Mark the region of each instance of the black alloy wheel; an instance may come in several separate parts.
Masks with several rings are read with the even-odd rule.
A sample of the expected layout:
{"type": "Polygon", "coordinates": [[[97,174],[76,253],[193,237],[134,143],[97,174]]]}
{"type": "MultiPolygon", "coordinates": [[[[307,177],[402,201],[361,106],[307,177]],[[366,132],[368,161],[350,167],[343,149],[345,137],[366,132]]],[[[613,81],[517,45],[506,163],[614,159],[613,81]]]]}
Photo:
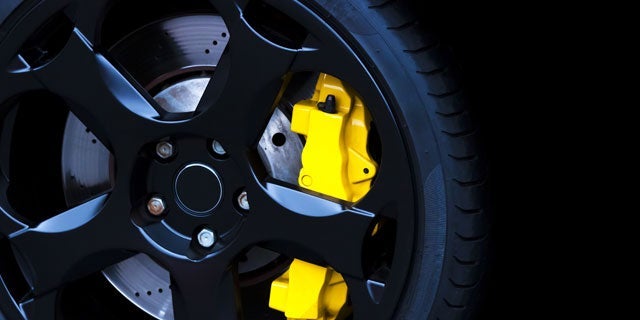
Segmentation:
{"type": "Polygon", "coordinates": [[[464,319],[474,314],[487,262],[485,255],[489,225],[485,207],[485,165],[451,53],[423,30],[411,12],[411,1],[245,0],[120,1],[116,0],[13,0],[0,7],[0,271],[0,318],[33,320],[48,319],[285,319],[282,313],[269,308],[269,286],[296,259],[333,269],[343,276],[348,288],[348,311],[341,319],[464,319]],[[332,75],[360,96],[372,118],[366,148],[379,167],[365,196],[355,201],[348,201],[299,186],[300,154],[308,141],[291,130],[292,112],[299,102],[310,98],[320,74],[332,75]]]}

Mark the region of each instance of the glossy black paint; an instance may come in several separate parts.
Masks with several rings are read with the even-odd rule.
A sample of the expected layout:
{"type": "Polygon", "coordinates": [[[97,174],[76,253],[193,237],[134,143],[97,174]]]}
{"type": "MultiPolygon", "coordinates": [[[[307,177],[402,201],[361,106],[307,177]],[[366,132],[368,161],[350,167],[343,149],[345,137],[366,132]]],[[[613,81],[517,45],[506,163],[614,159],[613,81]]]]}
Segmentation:
{"type": "MultiPolygon", "coordinates": [[[[241,319],[238,282],[233,260],[242,250],[256,244],[288,255],[330,265],[343,274],[349,286],[355,319],[387,318],[392,314],[403,287],[412,252],[415,211],[411,171],[398,127],[387,101],[366,67],[346,42],[323,19],[300,2],[265,1],[304,27],[309,34],[300,48],[288,48],[271,42],[246,21],[242,12],[249,1],[210,0],[224,18],[230,33],[231,41],[193,118],[180,121],[165,121],[167,116],[141,87],[109,55],[101,45],[96,17],[103,15],[106,1],[52,1],[43,2],[18,25],[19,29],[0,44],[0,102],[37,90],[51,91],[66,101],[70,108],[113,154],[116,168],[115,185],[111,191],[37,225],[16,220],[17,215],[4,197],[0,197],[0,235],[9,239],[32,290],[30,298],[16,302],[24,310],[39,310],[27,319],[50,319],[55,313],[55,292],[67,283],[98,271],[135,253],[146,253],[171,272],[176,319],[241,319]],[[262,167],[255,147],[290,73],[303,71],[326,72],[344,80],[363,96],[381,134],[381,164],[375,183],[367,196],[355,206],[270,179],[262,167]],[[178,214],[173,206],[162,221],[137,218],[147,193],[160,192],[170,197],[176,170],[192,162],[205,163],[216,170],[224,183],[222,203],[214,210],[237,215],[237,221],[200,220],[196,217],[178,214]],[[55,59],[37,69],[26,68],[4,71],[29,35],[50,16],[61,11],[77,24],[66,45],[55,59]],[[398,232],[390,275],[378,304],[370,295],[361,251],[377,215],[396,220],[398,232]],[[194,251],[191,241],[172,232],[174,224],[183,236],[199,225],[219,226],[226,223],[230,235],[209,251],[194,251]],[[155,163],[148,152],[150,146],[167,137],[178,141],[179,157],[168,164],[155,163]],[[243,187],[249,195],[252,210],[242,215],[234,211],[232,194],[243,187]],[[222,161],[206,154],[206,143],[214,138],[222,143],[229,153],[228,159],[222,161]]],[[[5,301],[1,309],[8,314],[16,313],[5,301]]],[[[0,187],[4,192],[10,182],[3,178],[0,187]]],[[[207,217],[221,217],[225,215],[212,214],[207,217]]]]}
{"type": "Polygon", "coordinates": [[[0,2],[0,21],[2,21],[20,4],[22,0],[7,0],[0,2]]]}
{"type": "Polygon", "coordinates": [[[176,196],[180,204],[187,210],[197,215],[206,215],[216,208],[222,196],[222,183],[215,169],[199,163],[192,163],[184,167],[177,175],[174,182],[176,196]]]}

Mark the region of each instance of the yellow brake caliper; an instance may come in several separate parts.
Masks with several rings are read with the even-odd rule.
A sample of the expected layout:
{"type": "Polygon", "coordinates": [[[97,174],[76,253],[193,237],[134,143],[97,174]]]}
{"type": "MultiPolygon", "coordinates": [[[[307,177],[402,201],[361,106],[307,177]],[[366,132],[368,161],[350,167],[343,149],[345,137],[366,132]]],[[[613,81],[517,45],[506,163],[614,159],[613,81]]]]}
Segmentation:
{"type": "Polygon", "coordinates": [[[337,198],[352,202],[356,202],[370,190],[371,181],[377,172],[377,165],[370,157],[367,150],[367,141],[371,118],[362,101],[353,91],[345,87],[340,79],[321,73],[312,99],[303,101],[294,106],[291,128],[294,132],[304,135],[306,139],[306,143],[302,153],[302,168],[299,175],[299,185],[308,189],[337,198]]]}
{"type": "MultiPolygon", "coordinates": [[[[294,106],[291,126],[291,130],[305,136],[306,142],[302,154],[302,167],[298,179],[299,185],[310,190],[351,202],[359,201],[371,188],[371,182],[377,171],[377,164],[371,158],[367,150],[367,140],[370,127],[371,117],[362,101],[354,91],[344,85],[340,79],[322,73],[319,78],[312,98],[298,103],[294,106]]],[[[284,312],[289,320],[309,319],[322,320],[342,319],[348,312],[346,307],[347,295],[347,286],[342,276],[333,269],[319,266],[295,259],[287,272],[272,283],[269,304],[271,308],[284,312]]]]}
{"type": "Polygon", "coordinates": [[[329,320],[341,319],[349,312],[345,307],[347,299],[347,286],[342,276],[334,270],[295,259],[287,272],[272,282],[269,305],[272,308],[284,312],[286,317],[290,320],[308,319],[329,320]]]}

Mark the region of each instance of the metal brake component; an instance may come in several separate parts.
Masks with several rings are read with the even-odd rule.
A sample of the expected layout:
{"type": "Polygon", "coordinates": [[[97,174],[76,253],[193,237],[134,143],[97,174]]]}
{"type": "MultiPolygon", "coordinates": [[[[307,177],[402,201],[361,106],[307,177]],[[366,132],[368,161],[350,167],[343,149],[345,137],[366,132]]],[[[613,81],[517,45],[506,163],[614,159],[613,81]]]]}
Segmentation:
{"type": "Polygon", "coordinates": [[[319,266],[295,259],[286,273],[272,282],[270,296],[269,307],[284,312],[288,320],[338,320],[343,319],[350,311],[346,305],[347,299],[347,286],[342,276],[332,269],[319,266]]]}
{"type": "MultiPolygon", "coordinates": [[[[320,74],[312,98],[295,104],[290,130],[306,136],[306,143],[302,152],[302,167],[298,176],[298,184],[302,187],[347,201],[355,202],[361,199],[371,188],[371,183],[377,172],[377,164],[368,153],[367,147],[371,118],[360,97],[340,80],[326,74],[320,74]]],[[[331,320],[342,319],[351,312],[346,305],[348,288],[341,274],[328,267],[320,266],[295,259],[287,272],[272,282],[269,307],[284,312],[288,320],[331,320]]]]}
{"type": "Polygon", "coordinates": [[[300,186],[330,196],[352,202],[357,202],[371,189],[371,183],[377,172],[378,165],[371,157],[367,149],[368,134],[370,129],[371,117],[360,97],[340,80],[327,74],[320,74],[313,97],[309,100],[301,101],[294,106],[291,126],[291,130],[305,136],[306,143],[302,153],[302,167],[298,180],[300,186]]]}

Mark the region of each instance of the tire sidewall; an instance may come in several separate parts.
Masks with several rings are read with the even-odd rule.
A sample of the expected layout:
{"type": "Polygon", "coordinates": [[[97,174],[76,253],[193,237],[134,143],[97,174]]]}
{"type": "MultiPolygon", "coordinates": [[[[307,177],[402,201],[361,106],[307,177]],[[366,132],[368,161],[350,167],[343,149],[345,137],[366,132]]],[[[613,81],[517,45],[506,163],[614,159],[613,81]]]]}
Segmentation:
{"type": "Polygon", "coordinates": [[[363,1],[351,0],[346,1],[312,0],[310,4],[323,11],[335,28],[355,50],[383,90],[395,116],[405,141],[405,147],[410,153],[416,199],[420,202],[417,206],[414,253],[404,292],[395,313],[395,319],[427,319],[437,296],[444,263],[447,234],[447,206],[445,178],[441,160],[439,144],[434,133],[435,124],[431,120],[435,110],[431,107],[435,104],[426,93],[425,83],[417,76],[415,63],[402,52],[402,43],[390,33],[381,17],[376,15],[363,1]]]}

